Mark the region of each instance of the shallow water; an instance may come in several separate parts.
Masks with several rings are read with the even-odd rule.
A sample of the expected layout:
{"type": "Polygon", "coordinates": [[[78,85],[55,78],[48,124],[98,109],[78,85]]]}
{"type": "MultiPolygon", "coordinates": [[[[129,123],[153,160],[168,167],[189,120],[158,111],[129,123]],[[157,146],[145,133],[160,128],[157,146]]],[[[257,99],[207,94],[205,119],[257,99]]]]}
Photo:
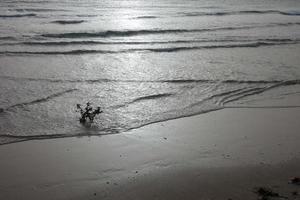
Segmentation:
{"type": "MultiPolygon", "coordinates": [[[[218,1],[139,0],[133,1],[69,1],[41,1],[26,0],[22,1],[0,1],[0,122],[1,144],[30,139],[39,139],[55,137],[113,134],[161,121],[203,113],[228,107],[250,107],[268,99],[283,99],[300,94],[300,61],[299,57],[300,47],[300,2],[296,0],[280,1],[273,0],[257,1],[230,0],[218,1]],[[93,126],[83,126],[78,122],[79,114],[75,110],[77,103],[85,104],[88,100],[95,106],[102,106],[104,113],[98,116],[93,126]]],[[[285,102],[279,105],[283,107],[300,105],[290,105],[285,102]]]]}

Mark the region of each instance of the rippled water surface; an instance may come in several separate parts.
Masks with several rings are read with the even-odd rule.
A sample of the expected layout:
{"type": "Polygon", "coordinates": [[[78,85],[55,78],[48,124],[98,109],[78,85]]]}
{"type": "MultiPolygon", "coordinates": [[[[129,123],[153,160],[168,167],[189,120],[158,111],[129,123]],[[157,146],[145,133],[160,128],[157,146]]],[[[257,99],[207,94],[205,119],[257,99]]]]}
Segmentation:
{"type": "MultiPolygon", "coordinates": [[[[51,0],[47,1],[29,0],[18,1],[2,0],[0,6],[0,144],[32,139],[89,135],[98,135],[118,133],[156,122],[198,114],[228,107],[248,107],[259,106],[261,100],[276,99],[283,99],[300,94],[300,2],[296,0],[279,1],[275,0],[214,0],[210,1],[198,0],[181,1],[177,0],[119,0],[100,1],[92,0],[51,0]],[[77,102],[82,104],[88,101],[92,102],[94,106],[101,106],[104,112],[98,117],[93,125],[88,127],[80,125],[78,121],[79,115],[75,110],[77,102]]],[[[279,106],[300,106],[283,103],[279,106]]]]}

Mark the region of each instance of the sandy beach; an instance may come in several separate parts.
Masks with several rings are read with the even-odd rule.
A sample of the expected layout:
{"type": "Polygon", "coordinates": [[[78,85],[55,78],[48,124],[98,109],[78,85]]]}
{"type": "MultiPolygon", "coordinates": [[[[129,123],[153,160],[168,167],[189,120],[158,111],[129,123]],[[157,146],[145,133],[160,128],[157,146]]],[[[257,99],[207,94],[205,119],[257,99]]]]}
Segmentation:
{"type": "Polygon", "coordinates": [[[64,200],[69,199],[126,199],[130,200],[147,199],[162,199],[166,200],[183,199],[257,199],[258,195],[254,193],[255,187],[267,187],[289,199],[300,199],[300,197],[291,193],[300,192],[299,186],[288,184],[290,178],[300,175],[300,157],[299,143],[300,139],[299,130],[300,109],[296,108],[249,109],[245,108],[230,108],[191,117],[183,118],[150,125],[126,133],[97,137],[67,138],[29,141],[0,146],[0,199],[10,200],[25,199],[35,200],[42,199],[64,200]]]}

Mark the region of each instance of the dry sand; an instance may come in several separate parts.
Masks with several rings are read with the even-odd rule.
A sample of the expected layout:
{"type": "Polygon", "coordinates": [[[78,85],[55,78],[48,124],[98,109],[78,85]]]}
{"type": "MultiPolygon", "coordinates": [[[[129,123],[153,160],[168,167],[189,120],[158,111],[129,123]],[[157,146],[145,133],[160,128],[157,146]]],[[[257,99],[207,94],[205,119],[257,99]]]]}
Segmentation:
{"type": "Polygon", "coordinates": [[[167,200],[186,199],[190,200],[195,199],[239,200],[257,199],[257,195],[253,191],[255,187],[265,186],[291,199],[300,199],[300,197],[290,194],[296,191],[300,192],[300,186],[288,184],[289,177],[300,176],[300,108],[282,108],[280,109],[226,109],[201,115],[154,124],[122,134],[97,137],[70,138],[34,141],[30,141],[0,146],[0,199],[6,200],[75,199],[110,199],[119,200],[126,199],[130,200],[159,199],[167,200]]]}

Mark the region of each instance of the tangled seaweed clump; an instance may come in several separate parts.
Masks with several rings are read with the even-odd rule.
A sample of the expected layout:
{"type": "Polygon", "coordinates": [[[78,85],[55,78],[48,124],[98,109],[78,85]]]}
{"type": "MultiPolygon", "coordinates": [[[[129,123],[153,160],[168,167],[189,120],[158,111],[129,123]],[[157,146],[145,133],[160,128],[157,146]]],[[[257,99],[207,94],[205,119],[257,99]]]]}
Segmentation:
{"type": "Polygon", "coordinates": [[[85,123],[87,122],[87,119],[89,119],[90,123],[93,123],[95,116],[103,112],[100,107],[97,107],[97,109],[93,109],[93,107],[92,107],[90,102],[87,102],[86,105],[87,106],[83,109],[81,106],[81,104],[77,104],[77,111],[79,111],[81,115],[81,118],[79,119],[80,123],[84,124],[85,123]]]}

